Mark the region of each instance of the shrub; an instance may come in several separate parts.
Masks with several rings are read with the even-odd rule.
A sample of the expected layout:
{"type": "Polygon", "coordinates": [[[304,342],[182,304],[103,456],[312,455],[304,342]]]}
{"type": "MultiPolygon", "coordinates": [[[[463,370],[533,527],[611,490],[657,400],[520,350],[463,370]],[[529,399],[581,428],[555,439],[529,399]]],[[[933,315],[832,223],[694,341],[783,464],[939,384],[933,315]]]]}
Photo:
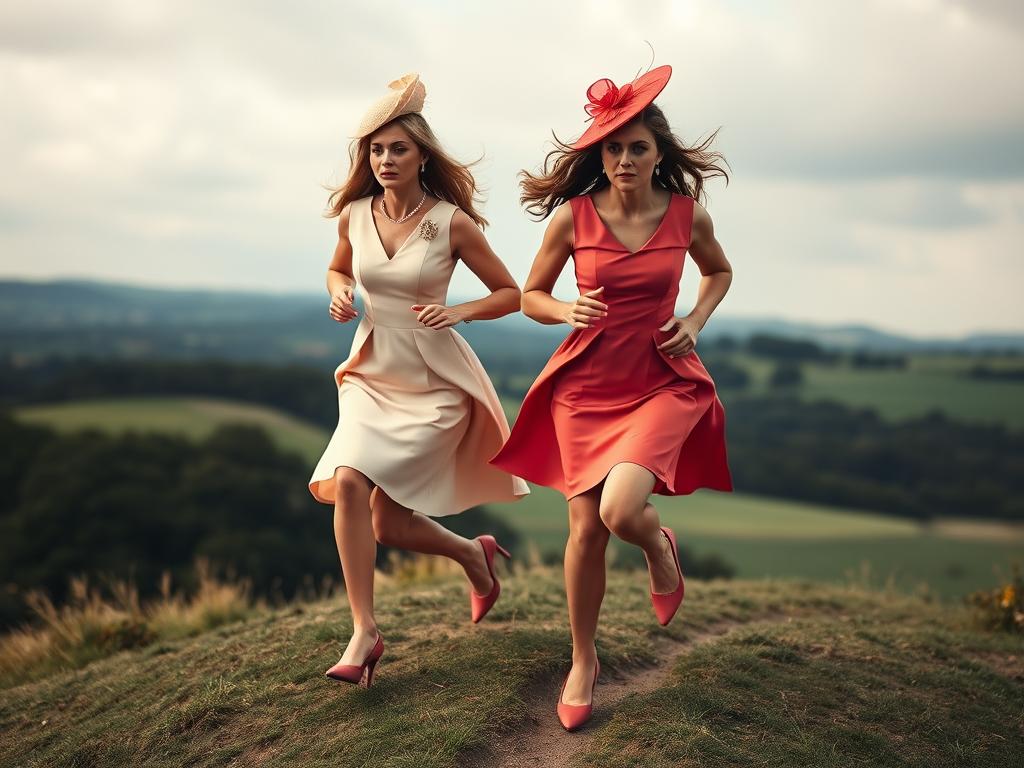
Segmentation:
{"type": "Polygon", "coordinates": [[[987,629],[1020,633],[1024,633],[1024,579],[1022,579],[1020,565],[1016,563],[1013,566],[1013,576],[1009,581],[994,589],[977,591],[967,596],[964,600],[975,609],[975,614],[979,624],[987,629]]]}

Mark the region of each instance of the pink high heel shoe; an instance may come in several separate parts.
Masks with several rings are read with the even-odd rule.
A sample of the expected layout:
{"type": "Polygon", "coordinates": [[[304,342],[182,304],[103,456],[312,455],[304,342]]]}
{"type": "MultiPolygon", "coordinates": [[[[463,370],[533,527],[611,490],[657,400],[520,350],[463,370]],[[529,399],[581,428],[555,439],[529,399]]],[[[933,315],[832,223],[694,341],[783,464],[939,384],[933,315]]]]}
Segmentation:
{"type": "Polygon", "coordinates": [[[383,653],[384,647],[382,636],[378,632],[375,644],[366,657],[361,665],[350,665],[336,664],[324,673],[327,677],[336,681],[354,683],[366,688],[371,686],[375,668],[383,653]],[[365,685],[362,683],[365,677],[365,685]]]}
{"type": "Polygon", "coordinates": [[[493,581],[492,590],[486,595],[478,595],[470,586],[470,595],[472,622],[477,623],[484,617],[497,600],[500,593],[500,584],[493,568],[493,563],[496,551],[501,553],[507,559],[511,560],[511,554],[497,543],[493,535],[485,534],[475,538],[483,548],[488,569],[493,581]]]}
{"type": "Polygon", "coordinates": [[[560,691],[556,709],[559,720],[567,731],[575,731],[591,718],[593,710],[593,695],[600,669],[600,663],[598,659],[595,667],[594,678],[592,686],[590,703],[581,705],[570,705],[562,702],[562,695],[568,679],[568,673],[563,681],[560,691]]]}
{"type": "Polygon", "coordinates": [[[657,593],[650,591],[651,601],[660,625],[665,626],[671,621],[684,597],[684,581],[678,557],[676,539],[673,531],[664,525],[659,529],[667,536],[671,544],[671,548],[679,579],[677,587],[670,593],[657,593]]]}

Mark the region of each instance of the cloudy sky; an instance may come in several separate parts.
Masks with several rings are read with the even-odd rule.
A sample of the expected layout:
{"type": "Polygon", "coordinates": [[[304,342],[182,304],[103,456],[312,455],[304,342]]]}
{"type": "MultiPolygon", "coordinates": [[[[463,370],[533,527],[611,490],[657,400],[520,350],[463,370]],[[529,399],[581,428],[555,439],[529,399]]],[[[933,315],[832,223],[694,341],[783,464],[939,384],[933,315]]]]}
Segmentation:
{"type": "MultiPolygon", "coordinates": [[[[659,99],[678,135],[690,144],[720,126],[717,143],[732,168],[731,183],[711,182],[708,208],[735,273],[732,289],[718,310],[722,315],[771,316],[828,323],[858,322],[919,336],[993,330],[1024,331],[1020,288],[1024,281],[1024,12],[1014,0],[725,1],[484,3],[429,0],[414,3],[71,1],[39,0],[0,8],[0,277],[38,279],[81,277],[151,285],[321,292],[335,225],[322,217],[326,185],[340,182],[347,170],[347,137],[390,80],[416,70],[427,85],[426,117],[453,154],[466,160],[483,157],[475,173],[487,193],[488,238],[522,284],[544,229],[517,206],[516,171],[540,164],[553,130],[565,140],[583,131],[585,91],[600,76],[626,82],[650,64],[650,40],[658,63],[673,65],[673,78],[659,99]]],[[[480,295],[482,285],[460,264],[450,293],[461,298],[480,295]]],[[[700,274],[689,260],[683,278],[680,313],[692,306],[700,274]]],[[[574,288],[568,267],[555,295],[570,299],[574,288]]]]}

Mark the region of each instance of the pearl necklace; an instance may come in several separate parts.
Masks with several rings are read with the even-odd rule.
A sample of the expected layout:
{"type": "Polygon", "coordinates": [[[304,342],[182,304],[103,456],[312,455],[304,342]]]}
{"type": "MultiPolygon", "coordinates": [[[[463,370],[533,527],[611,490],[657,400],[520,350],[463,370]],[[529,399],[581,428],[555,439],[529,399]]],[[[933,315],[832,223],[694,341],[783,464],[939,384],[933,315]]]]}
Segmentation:
{"type": "Polygon", "coordinates": [[[415,208],[414,208],[406,215],[398,219],[392,218],[387,212],[385,208],[384,195],[381,196],[380,207],[381,212],[387,219],[393,223],[398,224],[402,223],[415,215],[422,206],[426,198],[426,192],[424,191],[421,199],[415,208]]]}

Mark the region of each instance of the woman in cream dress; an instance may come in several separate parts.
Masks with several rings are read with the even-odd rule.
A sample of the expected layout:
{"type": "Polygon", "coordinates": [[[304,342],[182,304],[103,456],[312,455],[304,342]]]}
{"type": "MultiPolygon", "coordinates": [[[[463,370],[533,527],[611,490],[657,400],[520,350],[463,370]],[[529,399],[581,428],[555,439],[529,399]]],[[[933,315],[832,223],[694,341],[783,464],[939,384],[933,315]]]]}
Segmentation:
{"type": "Polygon", "coordinates": [[[353,635],[340,661],[325,673],[333,679],[370,685],[384,645],[373,614],[373,577],[377,543],[452,558],[463,565],[470,581],[471,620],[479,621],[498,597],[500,587],[492,564],[496,553],[510,556],[489,534],[466,540],[432,520],[487,502],[514,500],[529,492],[525,482],[486,462],[509,435],[509,427],[492,384],[472,349],[452,327],[459,322],[500,317],[519,309],[520,292],[512,276],[490,248],[480,229],[486,222],[473,208],[475,183],[467,168],[448,157],[420,113],[426,89],[414,73],[389,84],[389,93],[369,110],[355,136],[349,180],[332,194],[330,214],[339,218],[339,241],[327,275],[331,317],[342,323],[358,317],[352,290],[359,284],[365,307],[348,357],[336,370],[340,422],[307,484],[315,499],[334,506],[334,529],[353,618],[353,635]],[[446,305],[446,292],[457,259],[461,258],[492,292],[486,298],[453,306],[446,305]]]}

